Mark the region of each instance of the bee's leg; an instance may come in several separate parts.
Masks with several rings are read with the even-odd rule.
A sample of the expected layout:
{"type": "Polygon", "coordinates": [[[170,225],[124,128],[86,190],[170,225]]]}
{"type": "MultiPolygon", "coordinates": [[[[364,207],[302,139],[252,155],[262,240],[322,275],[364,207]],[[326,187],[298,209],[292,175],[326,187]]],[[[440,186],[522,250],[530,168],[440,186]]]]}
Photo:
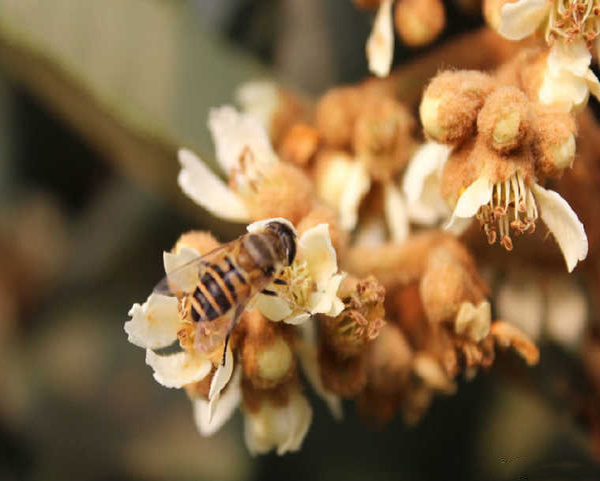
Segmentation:
{"type": "Polygon", "coordinates": [[[267,289],[263,289],[261,292],[262,294],[270,296],[277,296],[278,294],[274,291],[267,289]]]}
{"type": "Polygon", "coordinates": [[[223,352],[222,357],[222,366],[225,366],[226,358],[226,353],[229,340],[230,336],[230,332],[228,331],[226,335],[225,340],[223,352]]]}
{"type": "Polygon", "coordinates": [[[241,315],[244,311],[245,307],[244,305],[239,305],[235,310],[230,323],[227,329],[227,333],[226,333],[223,352],[222,357],[222,366],[225,366],[226,359],[226,355],[228,344],[232,330],[234,329],[238,322],[241,315]]]}
{"type": "Polygon", "coordinates": [[[279,285],[287,285],[287,282],[283,279],[279,278],[275,278],[277,279],[274,279],[273,283],[279,285]]]}

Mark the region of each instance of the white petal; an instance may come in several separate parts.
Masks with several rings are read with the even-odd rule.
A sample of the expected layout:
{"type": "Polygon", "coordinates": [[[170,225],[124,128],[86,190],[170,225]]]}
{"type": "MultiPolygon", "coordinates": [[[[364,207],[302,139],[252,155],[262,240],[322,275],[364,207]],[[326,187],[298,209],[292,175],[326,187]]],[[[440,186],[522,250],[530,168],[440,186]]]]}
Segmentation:
{"type": "Polygon", "coordinates": [[[247,231],[251,233],[253,232],[257,232],[261,231],[265,229],[266,225],[272,222],[279,222],[284,224],[287,226],[297,235],[297,232],[293,224],[288,220],[284,218],[271,218],[257,221],[252,223],[247,226],[247,231]]]}
{"type": "Polygon", "coordinates": [[[211,109],[208,123],[215,145],[217,159],[222,169],[229,175],[233,169],[238,168],[243,151],[248,148],[253,152],[255,160],[260,163],[270,163],[276,161],[276,155],[273,150],[267,133],[258,120],[250,115],[240,113],[233,106],[223,106],[218,108],[211,109]]]}
{"type": "Polygon", "coordinates": [[[154,369],[154,376],[155,380],[164,386],[170,388],[180,388],[187,384],[197,382],[203,379],[209,374],[212,368],[212,364],[209,360],[197,355],[192,355],[186,352],[181,352],[176,354],[161,356],[154,353],[151,349],[147,349],[146,354],[146,363],[154,369]]]}
{"type": "Polygon", "coordinates": [[[166,274],[170,273],[186,264],[192,260],[200,256],[199,252],[195,249],[187,246],[183,246],[177,253],[165,252],[163,254],[163,261],[166,274]]]}
{"type": "Polygon", "coordinates": [[[449,223],[446,226],[446,230],[453,225],[455,218],[470,218],[474,216],[482,205],[486,204],[491,200],[492,192],[492,183],[486,177],[480,177],[469,186],[466,189],[459,198],[449,223]]]}
{"type": "Polygon", "coordinates": [[[178,302],[176,298],[152,293],[143,305],[134,304],[128,314],[132,319],[124,324],[124,328],[128,335],[129,342],[143,348],[147,348],[156,349],[168,346],[176,340],[181,321],[178,310],[178,302]]]}
{"type": "Polygon", "coordinates": [[[569,349],[576,349],[580,343],[588,323],[588,305],[585,293],[575,280],[567,276],[561,277],[557,276],[548,280],[547,287],[547,297],[548,301],[547,312],[547,321],[546,325],[549,336],[558,343],[569,349]]]}
{"type": "Polygon", "coordinates": [[[559,194],[551,190],[547,190],[536,184],[532,184],[532,190],[534,194],[536,202],[540,209],[540,213],[541,217],[555,238],[563,254],[569,273],[573,270],[578,261],[582,261],[586,258],[588,251],[588,241],[583,225],[569,205],[559,194]]]}
{"type": "Polygon", "coordinates": [[[587,85],[591,93],[598,99],[600,99],[600,83],[598,79],[591,69],[588,69],[584,77],[587,82],[587,85]]]}
{"type": "Polygon", "coordinates": [[[305,231],[300,238],[298,244],[298,249],[301,259],[306,261],[308,269],[312,278],[315,282],[318,290],[324,290],[327,286],[331,277],[338,271],[336,252],[332,245],[329,233],[329,226],[326,224],[321,224],[305,231]]]}
{"type": "Polygon", "coordinates": [[[219,430],[231,417],[239,405],[241,400],[241,384],[242,370],[238,364],[230,380],[220,397],[211,418],[210,405],[209,401],[201,398],[192,400],[193,412],[196,425],[202,436],[210,436],[219,430]]]}
{"type": "Polygon", "coordinates": [[[519,0],[512,3],[507,3],[502,7],[501,12],[500,24],[498,30],[501,35],[511,40],[520,40],[532,34],[538,27],[548,13],[550,3],[546,0],[519,0]]]}
{"type": "Polygon", "coordinates": [[[239,87],[236,93],[236,99],[245,113],[257,119],[265,130],[269,133],[271,128],[273,117],[277,110],[280,98],[279,94],[279,90],[276,83],[271,81],[251,81],[245,83],[239,87]]]}
{"type": "Polygon", "coordinates": [[[185,149],[180,149],[178,155],[182,168],[178,176],[178,183],[183,192],[195,202],[217,217],[234,222],[247,222],[250,218],[248,211],[243,201],[192,152],[185,149]]]}
{"type": "Polygon", "coordinates": [[[590,66],[591,60],[591,54],[583,40],[572,42],[567,44],[563,41],[557,40],[552,47],[547,62],[547,66],[554,75],[559,75],[561,71],[566,70],[578,77],[584,77],[590,66]]]}
{"type": "Polygon", "coordinates": [[[295,311],[291,314],[283,319],[283,322],[290,325],[301,325],[311,318],[311,314],[303,311],[295,311]]]}
{"type": "Polygon", "coordinates": [[[440,143],[429,141],[424,144],[419,148],[411,159],[404,174],[402,189],[406,196],[409,203],[416,202],[420,199],[427,178],[433,175],[437,176],[440,170],[443,166],[448,158],[452,148],[440,143]]]}
{"type": "Polygon", "coordinates": [[[399,189],[393,183],[389,182],[385,184],[384,197],[384,208],[386,219],[391,235],[393,241],[397,243],[403,242],[408,236],[410,232],[407,206],[399,189]]]}
{"type": "Polygon", "coordinates": [[[337,295],[337,292],[342,281],[345,277],[345,273],[341,273],[331,277],[326,288],[322,291],[318,291],[311,294],[311,306],[310,310],[312,314],[321,313],[331,317],[335,317],[344,309],[344,305],[337,295]]]}
{"type": "Polygon", "coordinates": [[[315,392],[327,405],[333,417],[337,420],[341,420],[343,416],[343,409],[340,397],[326,389],[323,385],[318,362],[317,339],[316,331],[314,322],[305,322],[300,329],[301,338],[296,342],[296,348],[303,371],[307,379],[315,392]]]}
{"type": "Polygon", "coordinates": [[[473,218],[461,218],[455,217],[449,221],[445,227],[445,230],[450,233],[457,237],[462,235],[471,225],[473,221],[473,218]]]}
{"type": "Polygon", "coordinates": [[[289,452],[298,451],[312,421],[312,410],[307,400],[298,391],[290,393],[288,403],[284,406],[276,406],[267,401],[263,402],[258,412],[255,413],[245,409],[244,415],[245,426],[244,430],[246,445],[252,455],[263,454],[275,448],[279,456],[289,452]]]}
{"type": "Polygon", "coordinates": [[[209,416],[211,419],[213,415],[222,390],[227,384],[232,376],[234,363],[230,345],[228,344],[225,356],[225,363],[224,365],[220,363],[211,381],[208,398],[209,398],[209,416]]]}
{"type": "Polygon", "coordinates": [[[394,38],[392,20],[392,8],[393,0],[383,0],[380,5],[371,33],[367,41],[366,48],[366,52],[370,71],[380,77],[384,77],[388,75],[390,70],[393,58],[394,38]]]}
{"type": "Polygon", "coordinates": [[[546,69],[543,78],[542,84],[539,90],[538,95],[540,102],[546,105],[553,105],[560,108],[568,113],[574,106],[583,106],[587,101],[589,94],[589,86],[586,78],[578,77],[566,70],[562,70],[559,74],[552,74],[551,69],[546,69]]]}
{"type": "MultiPolygon", "coordinates": [[[[451,213],[446,203],[442,197],[440,189],[441,188],[440,179],[435,176],[429,176],[423,187],[421,198],[416,201],[408,204],[407,208],[409,220],[413,223],[428,226],[433,226],[442,220],[447,218],[451,213]]],[[[456,220],[454,225],[456,226],[456,220]]]]}
{"type": "Polygon", "coordinates": [[[370,177],[366,168],[362,162],[353,161],[349,166],[346,182],[338,206],[340,218],[340,224],[342,228],[349,231],[354,229],[358,220],[358,209],[363,198],[370,188],[371,182],[370,177]]]}
{"type": "Polygon", "coordinates": [[[259,293],[255,297],[252,307],[259,310],[265,317],[272,321],[278,322],[283,320],[292,314],[292,310],[288,302],[279,296],[270,296],[259,293]]]}

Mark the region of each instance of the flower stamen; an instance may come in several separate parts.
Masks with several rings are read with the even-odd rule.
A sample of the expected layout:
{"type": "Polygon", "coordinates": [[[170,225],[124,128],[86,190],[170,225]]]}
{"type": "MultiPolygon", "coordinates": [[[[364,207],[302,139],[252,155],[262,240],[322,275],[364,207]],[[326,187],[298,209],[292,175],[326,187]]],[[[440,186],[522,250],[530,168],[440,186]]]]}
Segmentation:
{"type": "Polygon", "coordinates": [[[489,202],[481,207],[476,215],[483,229],[489,244],[493,244],[499,239],[500,244],[509,252],[514,248],[511,236],[511,230],[516,236],[527,233],[533,233],[535,229],[535,224],[538,217],[538,210],[532,192],[525,184],[524,180],[518,170],[512,176],[504,181],[494,184],[491,198],[489,202]]]}

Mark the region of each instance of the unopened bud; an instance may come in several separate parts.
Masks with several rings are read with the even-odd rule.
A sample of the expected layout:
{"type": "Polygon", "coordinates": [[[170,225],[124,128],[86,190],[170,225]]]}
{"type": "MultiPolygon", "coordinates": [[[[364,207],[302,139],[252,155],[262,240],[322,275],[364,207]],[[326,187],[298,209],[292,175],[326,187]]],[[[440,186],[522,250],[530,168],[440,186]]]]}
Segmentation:
{"type": "Polygon", "coordinates": [[[427,135],[437,141],[448,144],[457,145],[463,142],[474,133],[476,118],[486,98],[493,89],[493,81],[489,75],[476,71],[447,71],[439,74],[432,80],[424,93],[420,107],[421,122],[427,135]]]}
{"type": "Polygon", "coordinates": [[[507,153],[521,146],[524,140],[531,131],[531,117],[528,100],[524,93],[515,87],[502,87],[490,94],[478,115],[477,124],[479,134],[484,136],[487,143],[490,147],[501,153],[507,153]]]}
{"type": "Polygon", "coordinates": [[[396,6],[394,15],[395,27],[397,32],[405,44],[411,46],[422,46],[430,43],[435,40],[444,28],[446,19],[444,6],[441,0],[400,0],[396,6]]]}

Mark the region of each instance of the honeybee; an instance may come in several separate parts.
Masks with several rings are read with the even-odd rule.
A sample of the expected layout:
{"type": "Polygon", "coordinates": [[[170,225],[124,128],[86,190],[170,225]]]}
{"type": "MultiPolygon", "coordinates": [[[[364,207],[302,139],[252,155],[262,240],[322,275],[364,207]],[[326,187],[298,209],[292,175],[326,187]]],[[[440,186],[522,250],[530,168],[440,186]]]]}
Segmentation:
{"type": "Polygon", "coordinates": [[[178,297],[184,317],[197,324],[195,342],[196,348],[208,353],[224,342],[223,357],[223,365],[229,338],[248,302],[259,292],[269,295],[277,294],[265,288],[273,281],[279,284],[286,284],[283,280],[277,278],[284,268],[292,264],[296,255],[297,236],[292,224],[284,219],[269,221],[259,229],[241,236],[169,273],[153,290],[158,293],[178,297]]]}

